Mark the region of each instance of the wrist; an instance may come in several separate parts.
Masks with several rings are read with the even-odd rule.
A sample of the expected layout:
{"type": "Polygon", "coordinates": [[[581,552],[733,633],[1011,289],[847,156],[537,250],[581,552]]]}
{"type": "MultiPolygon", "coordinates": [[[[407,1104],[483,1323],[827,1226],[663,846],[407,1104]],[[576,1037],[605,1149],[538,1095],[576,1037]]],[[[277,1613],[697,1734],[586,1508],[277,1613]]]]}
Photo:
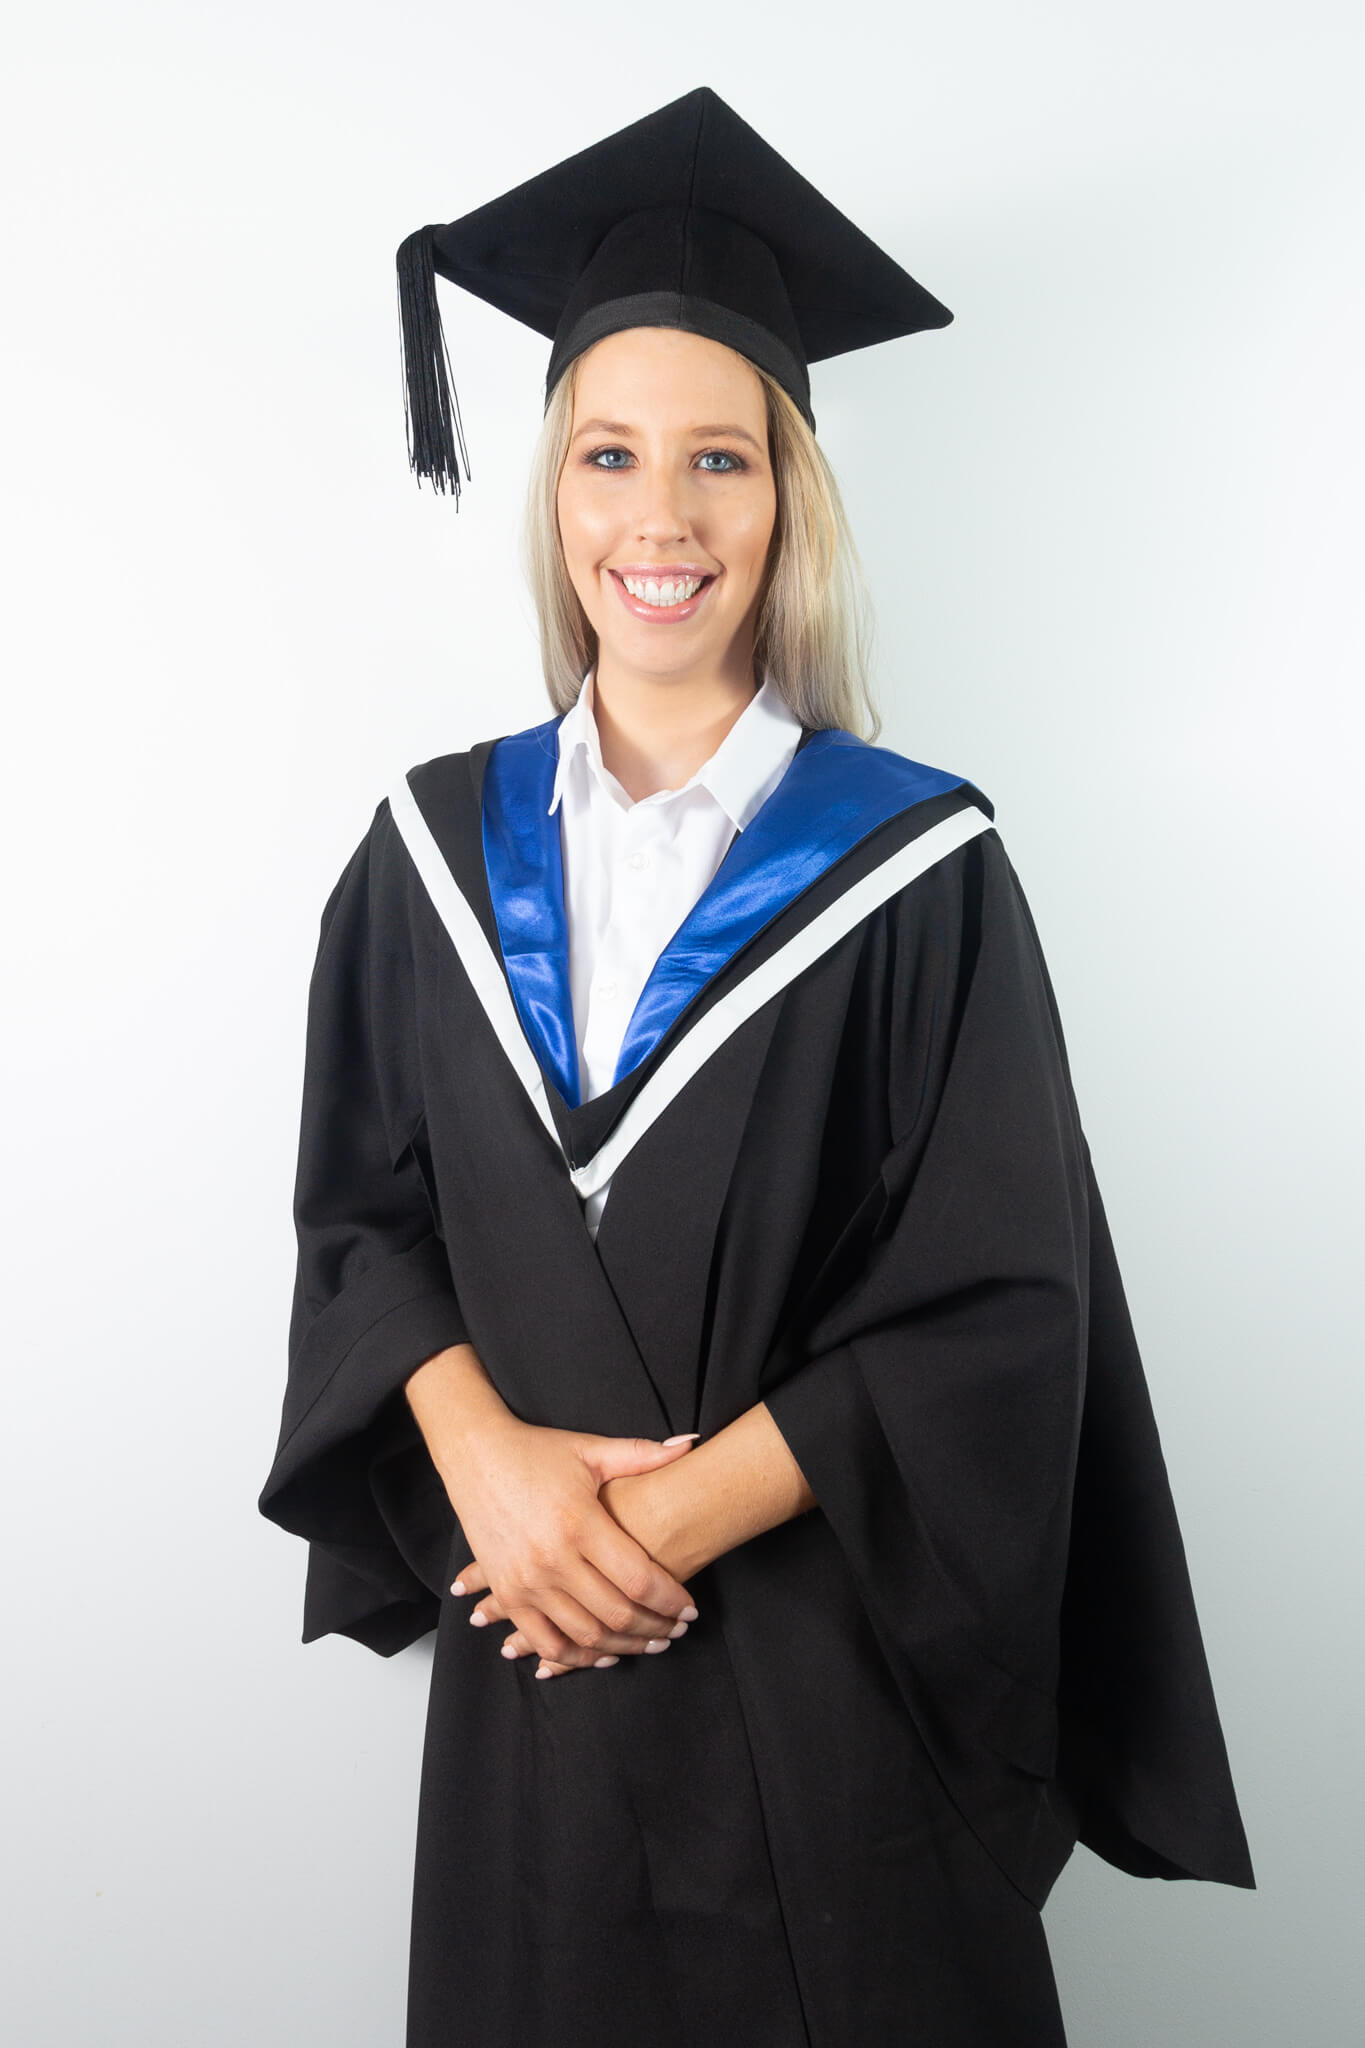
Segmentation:
{"type": "Polygon", "coordinates": [[[673,1463],[642,1474],[625,1475],[605,1482],[599,1490],[599,1498],[618,1522],[666,1570],[683,1583],[712,1560],[697,1522],[690,1510],[690,1490],[678,1482],[683,1468],[696,1453],[695,1449],[673,1463]]]}
{"type": "Polygon", "coordinates": [[[406,1398],[437,1471],[447,1488],[467,1469],[470,1456],[482,1456],[491,1435],[505,1428],[523,1427],[489,1380],[472,1345],[454,1346],[428,1360],[411,1375],[405,1385],[406,1398]]]}
{"type": "Polygon", "coordinates": [[[492,1403],[476,1403],[463,1410],[457,1420],[446,1416],[443,1426],[434,1427],[426,1436],[427,1448],[438,1473],[451,1497],[472,1470],[483,1469],[495,1445],[504,1435],[519,1432],[529,1427],[498,1400],[492,1403]]]}

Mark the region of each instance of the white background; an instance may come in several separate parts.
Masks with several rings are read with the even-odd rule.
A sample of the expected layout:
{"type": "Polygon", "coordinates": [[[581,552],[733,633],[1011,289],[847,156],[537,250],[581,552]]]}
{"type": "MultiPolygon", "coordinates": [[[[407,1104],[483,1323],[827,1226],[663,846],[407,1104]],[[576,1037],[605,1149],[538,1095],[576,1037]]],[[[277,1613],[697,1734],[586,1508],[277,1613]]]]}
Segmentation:
{"type": "Polygon", "coordinates": [[[549,344],[450,287],[441,293],[475,477],[458,514],[408,476],[392,257],[411,227],[452,218],[697,84],[708,83],[956,312],[954,325],[815,368],[815,408],[877,594],[886,743],[972,777],[989,795],[1040,926],[1145,1354],[1260,1890],[1132,1881],[1078,1850],[1045,1913],[1073,2048],[1341,2048],[1359,2028],[1362,1833],[1359,951],[1362,40],[1354,5],[1152,0],[1142,6],[812,3],[676,11],[399,4],[126,4],[10,11],[0,123],[6,213],[3,401],[6,917],[6,1546],[4,2036],[18,2048],[387,2048],[401,2041],[411,1856],[428,1650],[386,1662],[343,1640],[298,1646],[304,1552],[254,1510],[275,1442],[292,1266],[290,1203],[306,987],[322,902],[396,771],[548,716],[514,545],[549,344]]]}

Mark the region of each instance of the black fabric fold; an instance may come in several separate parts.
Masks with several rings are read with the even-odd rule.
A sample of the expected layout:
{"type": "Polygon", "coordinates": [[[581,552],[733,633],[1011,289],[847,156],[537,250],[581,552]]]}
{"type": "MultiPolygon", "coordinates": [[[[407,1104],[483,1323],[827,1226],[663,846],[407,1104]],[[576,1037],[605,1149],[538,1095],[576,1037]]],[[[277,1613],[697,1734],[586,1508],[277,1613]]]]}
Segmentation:
{"type": "Polygon", "coordinates": [[[973,863],[975,902],[940,955],[939,1008],[952,1014],[913,1110],[884,1158],[874,1239],[857,1276],[806,1336],[810,1355],[763,1396],[840,1540],[891,1669],[949,1788],[1012,1876],[1041,1905],[1076,1836],[1131,1871],[1253,1884],[1159,1441],[1074,1094],[1052,991],[1025,901],[996,841],[973,863]],[[982,1766],[983,1748],[1040,1784],[1010,1797],[982,1766]]]}
{"type": "Polygon", "coordinates": [[[358,848],[326,906],[309,996],[305,1076],[294,1206],[298,1251],[286,1384],[276,1456],[258,1503],[263,1514],[310,1544],[303,1639],[336,1631],[389,1654],[434,1625],[440,1576],[455,1521],[402,1390],[421,1363],[469,1337],[430,1200],[424,1129],[412,1066],[378,1054],[375,1034],[412,995],[411,949],[387,919],[373,919],[373,903],[394,848],[392,828],[379,824],[358,848]]]}

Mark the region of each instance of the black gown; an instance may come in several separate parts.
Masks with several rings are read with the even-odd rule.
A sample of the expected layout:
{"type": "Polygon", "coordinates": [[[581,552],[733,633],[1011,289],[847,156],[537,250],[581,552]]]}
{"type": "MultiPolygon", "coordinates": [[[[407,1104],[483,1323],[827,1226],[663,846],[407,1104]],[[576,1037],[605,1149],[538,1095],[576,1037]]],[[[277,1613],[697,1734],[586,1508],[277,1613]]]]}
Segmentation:
{"type": "Polygon", "coordinates": [[[1162,1454],[1033,923],[984,798],[972,785],[836,730],[806,731],[787,771],[660,958],[633,1016],[612,1088],[579,1105],[550,722],[417,767],[383,802],[327,904],[311,989],[296,1207],[299,1263],[282,1428],[261,1511],[310,1543],[303,1640],[338,1632],[388,1656],[435,1627],[413,1899],[407,2048],[696,2048],[1056,2048],[1065,2038],[1039,1910],[1077,1839],[1132,1874],[1254,1884],[1162,1454]],[[700,1617],[669,1653],[537,1682],[535,1657],[500,1658],[505,1629],[472,1630],[448,1583],[470,1552],[405,1403],[402,1383],[427,1356],[468,1339],[512,1411],[533,1423],[619,1435],[713,1434],[762,1398],[820,1505],[722,1556],[687,1581],[700,1617]],[[594,1242],[582,1200],[609,1172],[611,1187],[594,1242]]]}

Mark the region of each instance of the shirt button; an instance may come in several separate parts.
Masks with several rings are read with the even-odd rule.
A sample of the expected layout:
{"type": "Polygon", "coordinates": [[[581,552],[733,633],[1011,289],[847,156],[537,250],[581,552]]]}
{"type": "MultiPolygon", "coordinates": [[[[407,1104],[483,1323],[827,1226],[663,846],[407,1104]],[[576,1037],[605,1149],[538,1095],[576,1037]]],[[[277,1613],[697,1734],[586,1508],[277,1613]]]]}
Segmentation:
{"type": "Polygon", "coordinates": [[[632,869],[639,871],[647,868],[650,864],[648,855],[640,850],[631,854],[629,858],[629,864],[632,869]]]}
{"type": "Polygon", "coordinates": [[[597,993],[603,998],[609,1000],[613,999],[617,993],[617,983],[613,980],[600,982],[597,993]]]}

